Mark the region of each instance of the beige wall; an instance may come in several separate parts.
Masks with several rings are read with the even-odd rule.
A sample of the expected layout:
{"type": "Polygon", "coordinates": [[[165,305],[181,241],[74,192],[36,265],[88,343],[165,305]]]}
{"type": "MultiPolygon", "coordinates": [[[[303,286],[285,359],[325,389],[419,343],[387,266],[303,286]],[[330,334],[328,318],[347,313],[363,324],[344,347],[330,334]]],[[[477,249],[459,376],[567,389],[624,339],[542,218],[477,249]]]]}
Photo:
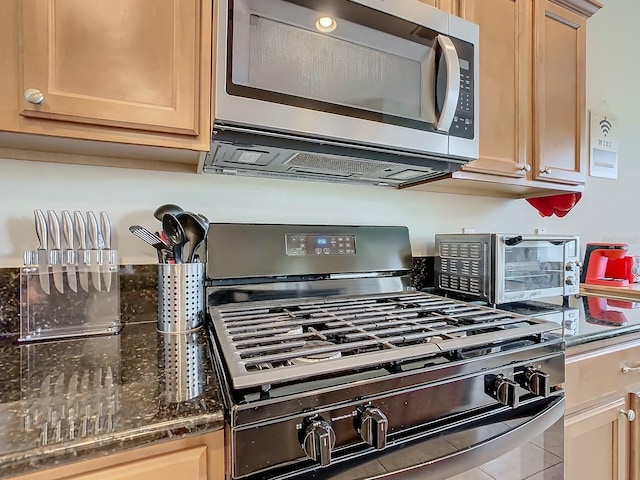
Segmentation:
{"type": "Polygon", "coordinates": [[[464,227],[482,231],[506,231],[531,233],[540,227],[551,233],[578,233],[586,241],[623,241],[631,244],[632,253],[640,254],[640,234],[635,220],[639,220],[636,179],[640,179],[640,163],[635,152],[640,151],[640,94],[637,90],[640,73],[640,57],[635,54],[632,33],[640,22],[640,2],[624,0],[604,0],[605,6],[588,24],[587,108],[597,107],[604,98],[618,118],[621,132],[619,180],[615,181],[589,177],[586,192],[581,201],[566,218],[543,219],[525,200],[509,200],[394,190],[377,187],[335,185],[305,182],[180,174],[30,162],[0,159],[0,255],[0,267],[22,265],[22,250],[37,247],[33,223],[33,209],[107,210],[115,225],[116,239],[123,263],[155,263],[154,251],[128,232],[128,225],[139,224],[155,230],[159,226],[152,216],[153,209],[163,203],[178,203],[186,209],[203,213],[212,221],[263,222],[285,223],[390,224],[409,226],[414,255],[433,254],[433,236],[439,232],[458,232],[464,227]]]}

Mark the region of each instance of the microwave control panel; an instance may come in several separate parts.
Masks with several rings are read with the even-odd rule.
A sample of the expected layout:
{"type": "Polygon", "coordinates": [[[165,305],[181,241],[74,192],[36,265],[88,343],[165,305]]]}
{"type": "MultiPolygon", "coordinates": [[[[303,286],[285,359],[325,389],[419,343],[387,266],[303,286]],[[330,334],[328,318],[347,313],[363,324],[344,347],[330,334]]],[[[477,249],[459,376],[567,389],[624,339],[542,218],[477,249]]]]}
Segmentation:
{"type": "Polygon", "coordinates": [[[475,83],[474,47],[470,44],[454,38],[451,39],[458,53],[460,69],[460,85],[458,103],[456,111],[448,134],[456,137],[474,139],[474,110],[475,94],[474,96],[475,83]]]}

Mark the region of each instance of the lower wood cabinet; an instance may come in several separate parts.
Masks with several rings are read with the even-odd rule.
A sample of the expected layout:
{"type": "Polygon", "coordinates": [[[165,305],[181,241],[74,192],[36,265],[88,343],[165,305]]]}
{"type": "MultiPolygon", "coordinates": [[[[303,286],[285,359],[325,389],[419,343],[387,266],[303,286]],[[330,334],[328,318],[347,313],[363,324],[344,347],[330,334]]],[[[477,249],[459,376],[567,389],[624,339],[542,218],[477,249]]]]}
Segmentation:
{"type": "Polygon", "coordinates": [[[210,434],[171,441],[72,464],[19,477],[15,480],[167,480],[224,480],[224,445],[223,430],[210,434]]]}
{"type": "Polygon", "coordinates": [[[565,384],[567,407],[565,419],[565,480],[595,479],[602,480],[640,480],[640,428],[638,416],[640,412],[640,368],[640,341],[635,341],[589,350],[576,355],[569,354],[567,358],[565,384]]]}
{"type": "Polygon", "coordinates": [[[628,421],[620,413],[627,407],[625,397],[593,407],[573,415],[567,416],[565,422],[565,479],[570,480],[575,480],[592,478],[602,480],[626,480],[629,464],[627,451],[629,443],[628,421]]]}

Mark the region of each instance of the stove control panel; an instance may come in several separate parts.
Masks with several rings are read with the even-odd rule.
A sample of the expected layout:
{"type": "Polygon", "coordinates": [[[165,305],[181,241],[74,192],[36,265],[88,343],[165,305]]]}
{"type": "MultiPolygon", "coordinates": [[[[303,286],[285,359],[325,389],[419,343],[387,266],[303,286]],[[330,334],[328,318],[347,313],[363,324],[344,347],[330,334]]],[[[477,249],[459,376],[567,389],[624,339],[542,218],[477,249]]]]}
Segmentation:
{"type": "Polygon", "coordinates": [[[312,256],[335,255],[355,255],[356,251],[355,248],[356,239],[354,234],[303,234],[289,233],[285,235],[286,256],[312,256]]]}
{"type": "Polygon", "coordinates": [[[364,442],[378,450],[384,449],[386,445],[388,426],[388,419],[381,410],[372,406],[367,406],[359,409],[358,415],[354,418],[354,426],[364,442]]]}
{"type": "Polygon", "coordinates": [[[319,416],[315,416],[307,419],[301,431],[301,446],[306,456],[311,459],[318,462],[322,466],[328,466],[331,462],[331,455],[336,439],[335,433],[330,424],[319,416]]]}

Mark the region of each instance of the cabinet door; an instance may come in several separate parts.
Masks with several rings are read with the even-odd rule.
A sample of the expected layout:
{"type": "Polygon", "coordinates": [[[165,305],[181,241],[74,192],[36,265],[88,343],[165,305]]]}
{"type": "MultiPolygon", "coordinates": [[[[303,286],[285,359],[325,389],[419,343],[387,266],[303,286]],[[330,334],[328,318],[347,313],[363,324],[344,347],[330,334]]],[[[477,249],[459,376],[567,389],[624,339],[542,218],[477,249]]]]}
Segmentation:
{"type": "Polygon", "coordinates": [[[200,0],[103,0],[98,2],[82,0],[23,0],[22,5],[22,94],[32,88],[30,100],[36,102],[42,98],[41,103],[32,103],[21,97],[20,110],[24,116],[191,135],[198,134],[200,15],[200,0]]]}
{"type": "Polygon", "coordinates": [[[480,26],[480,146],[479,159],[471,162],[463,167],[464,171],[495,174],[517,178],[526,176],[529,168],[528,161],[527,132],[529,128],[530,108],[530,57],[531,21],[530,2],[526,0],[461,0],[460,16],[480,26]]]}
{"type": "Polygon", "coordinates": [[[586,167],[586,153],[585,74],[586,19],[546,0],[535,0],[534,5],[534,97],[533,114],[534,118],[532,174],[534,179],[575,184],[584,183],[586,167]]]}
{"type": "Polygon", "coordinates": [[[632,480],[640,480],[640,420],[638,416],[640,413],[640,391],[634,392],[629,395],[629,407],[634,413],[636,417],[630,424],[629,458],[630,472],[629,478],[632,480]]]}
{"type": "Polygon", "coordinates": [[[457,15],[458,13],[457,0],[419,0],[424,3],[428,4],[444,11],[457,15]]]}
{"type": "Polygon", "coordinates": [[[603,405],[597,406],[570,416],[565,419],[565,478],[570,480],[579,479],[617,480],[627,480],[628,467],[628,421],[622,413],[627,405],[625,397],[603,405]]]}
{"type": "Polygon", "coordinates": [[[133,480],[149,478],[156,480],[173,480],[177,479],[192,480],[207,480],[207,467],[206,454],[207,450],[206,446],[202,446],[137,461],[71,477],[67,480],[133,480]]]}

